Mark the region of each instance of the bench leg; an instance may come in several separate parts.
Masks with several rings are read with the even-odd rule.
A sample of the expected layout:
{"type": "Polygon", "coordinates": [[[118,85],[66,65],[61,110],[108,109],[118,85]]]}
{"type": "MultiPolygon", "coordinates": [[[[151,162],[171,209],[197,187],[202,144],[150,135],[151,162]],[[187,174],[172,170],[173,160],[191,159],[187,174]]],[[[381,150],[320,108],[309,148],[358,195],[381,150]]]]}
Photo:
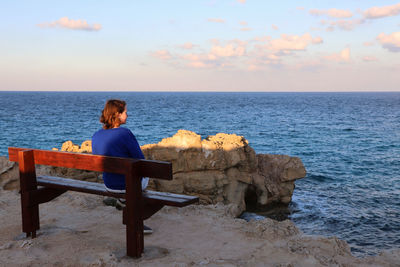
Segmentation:
{"type": "Polygon", "coordinates": [[[20,176],[21,202],[22,220],[22,230],[26,233],[27,237],[31,236],[32,238],[36,238],[36,230],[40,229],[39,216],[39,208],[38,204],[29,203],[31,200],[29,192],[37,189],[36,177],[34,159],[32,149],[27,151],[19,151],[18,156],[20,176]]]}
{"type": "Polygon", "coordinates": [[[142,254],[144,250],[143,222],[142,209],[142,201],[141,178],[138,173],[138,161],[129,166],[126,175],[126,214],[127,212],[126,221],[126,231],[127,251],[127,255],[132,257],[139,258],[142,254]]]}
{"type": "Polygon", "coordinates": [[[25,232],[27,237],[31,236],[33,238],[37,237],[36,236],[36,230],[40,230],[39,215],[39,208],[38,205],[31,207],[26,207],[22,206],[22,228],[23,232],[25,232]]]}

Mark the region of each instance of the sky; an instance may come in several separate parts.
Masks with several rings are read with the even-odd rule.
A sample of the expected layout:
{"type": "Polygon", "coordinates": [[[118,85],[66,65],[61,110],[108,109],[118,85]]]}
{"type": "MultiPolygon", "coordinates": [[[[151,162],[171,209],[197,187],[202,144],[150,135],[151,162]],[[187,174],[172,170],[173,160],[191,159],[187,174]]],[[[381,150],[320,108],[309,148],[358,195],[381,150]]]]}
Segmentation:
{"type": "Polygon", "coordinates": [[[108,0],[66,1],[16,0],[2,2],[0,10],[0,91],[233,91],[254,92],[337,91],[400,91],[400,1],[340,0],[289,1],[247,0],[138,1],[108,0]]]}

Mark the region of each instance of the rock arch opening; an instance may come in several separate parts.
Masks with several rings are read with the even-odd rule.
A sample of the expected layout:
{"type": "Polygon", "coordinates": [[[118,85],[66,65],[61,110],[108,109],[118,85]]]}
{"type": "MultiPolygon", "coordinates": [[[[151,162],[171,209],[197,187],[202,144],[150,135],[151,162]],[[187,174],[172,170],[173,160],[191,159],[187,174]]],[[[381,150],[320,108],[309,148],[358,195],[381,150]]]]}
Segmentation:
{"type": "Polygon", "coordinates": [[[258,199],[256,189],[257,188],[253,185],[249,185],[246,190],[245,193],[245,197],[246,211],[256,211],[258,207],[258,199]]]}

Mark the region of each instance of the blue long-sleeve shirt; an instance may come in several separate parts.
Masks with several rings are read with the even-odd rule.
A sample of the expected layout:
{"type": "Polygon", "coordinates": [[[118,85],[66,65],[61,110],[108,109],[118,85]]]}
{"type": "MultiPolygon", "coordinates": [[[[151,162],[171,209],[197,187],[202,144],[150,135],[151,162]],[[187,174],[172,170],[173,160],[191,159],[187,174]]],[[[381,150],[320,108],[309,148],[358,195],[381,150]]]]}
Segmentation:
{"type": "MultiPolygon", "coordinates": [[[[106,129],[101,129],[95,133],[92,137],[92,150],[93,154],[109,156],[120,157],[127,157],[131,158],[144,159],[144,156],[136,139],[132,132],[128,128],[119,127],[118,128],[106,129]]],[[[104,172],[103,177],[104,183],[107,188],[117,190],[125,190],[125,179],[124,175],[117,174],[104,172]]]]}

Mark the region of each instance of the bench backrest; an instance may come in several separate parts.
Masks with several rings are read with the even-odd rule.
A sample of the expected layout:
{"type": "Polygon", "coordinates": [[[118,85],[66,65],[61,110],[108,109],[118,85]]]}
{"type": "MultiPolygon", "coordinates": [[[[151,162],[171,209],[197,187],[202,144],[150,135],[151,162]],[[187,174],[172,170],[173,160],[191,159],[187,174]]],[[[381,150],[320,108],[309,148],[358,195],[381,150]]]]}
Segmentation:
{"type": "Polygon", "coordinates": [[[130,170],[133,163],[137,167],[138,175],[142,177],[148,177],[168,180],[172,180],[172,164],[168,162],[138,159],[113,157],[97,155],[76,153],[55,151],[34,149],[10,147],[8,148],[9,156],[9,160],[15,162],[19,162],[18,152],[21,151],[33,150],[34,164],[71,168],[84,170],[122,174],[126,175],[128,170],[130,170]]]}

